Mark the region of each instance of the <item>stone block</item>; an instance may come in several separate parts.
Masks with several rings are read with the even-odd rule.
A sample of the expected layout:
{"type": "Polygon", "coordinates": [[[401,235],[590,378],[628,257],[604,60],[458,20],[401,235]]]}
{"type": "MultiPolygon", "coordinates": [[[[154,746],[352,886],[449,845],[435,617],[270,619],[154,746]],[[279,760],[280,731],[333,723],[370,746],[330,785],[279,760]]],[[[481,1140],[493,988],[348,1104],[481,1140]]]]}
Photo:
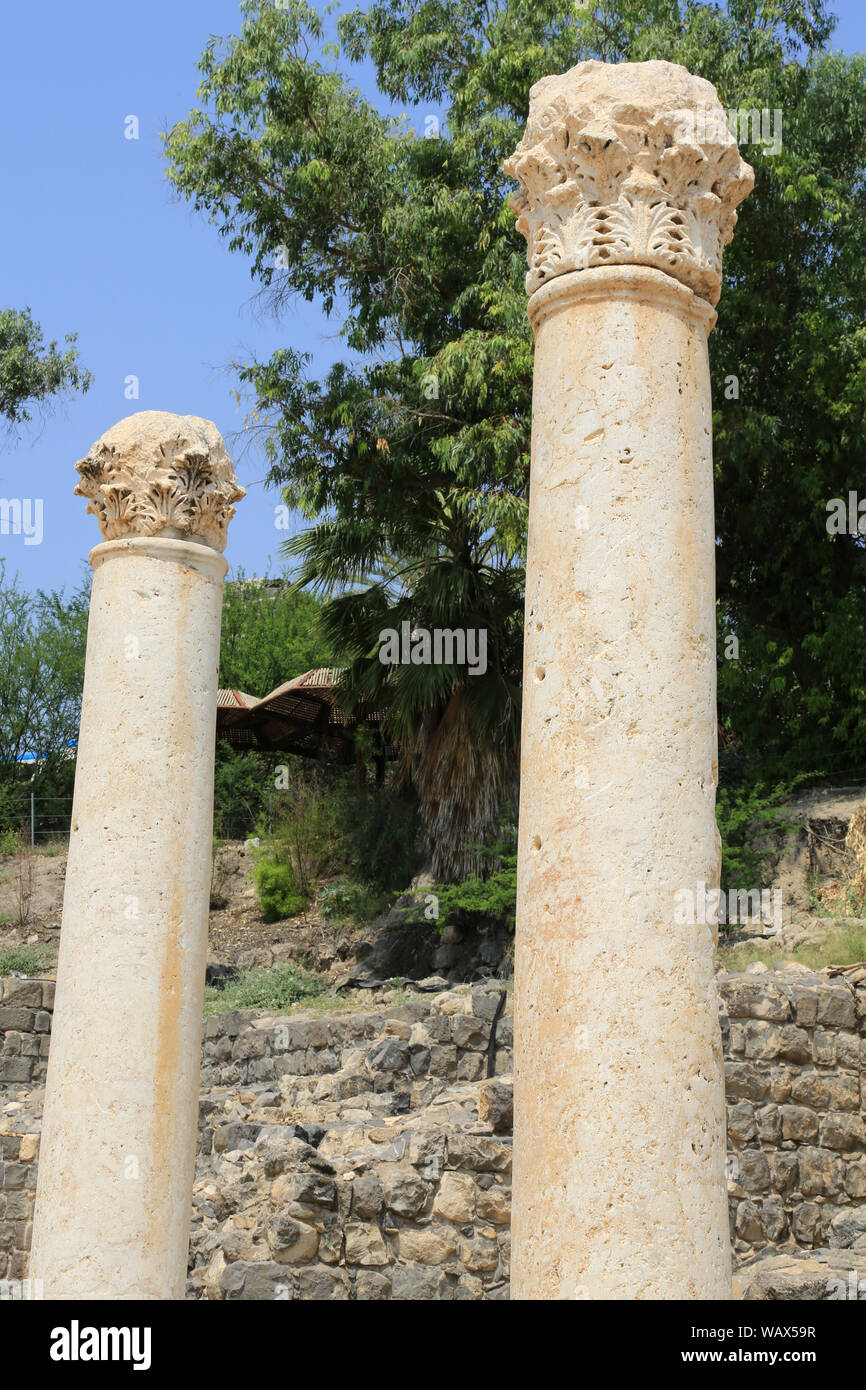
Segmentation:
{"type": "Polygon", "coordinates": [[[802,1073],[793,1079],[791,1093],[793,1101],[819,1111],[834,1110],[855,1110],[859,1108],[860,1096],[859,1079],[845,1074],[820,1073],[812,1071],[802,1073]]]}

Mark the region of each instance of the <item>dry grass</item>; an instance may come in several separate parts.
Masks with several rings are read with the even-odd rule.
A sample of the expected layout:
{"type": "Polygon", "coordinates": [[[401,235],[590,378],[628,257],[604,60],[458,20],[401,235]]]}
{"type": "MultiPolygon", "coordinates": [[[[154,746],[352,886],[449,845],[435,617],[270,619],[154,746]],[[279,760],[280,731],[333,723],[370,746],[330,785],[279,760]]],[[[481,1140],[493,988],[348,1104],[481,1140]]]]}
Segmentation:
{"type": "Polygon", "coordinates": [[[719,961],[728,969],[741,972],[750,964],[758,962],[765,964],[769,969],[781,962],[794,960],[813,970],[820,970],[832,966],[846,966],[866,961],[866,923],[853,923],[817,941],[794,948],[774,947],[770,944],[755,943],[752,949],[721,947],[718,952],[719,961]]]}

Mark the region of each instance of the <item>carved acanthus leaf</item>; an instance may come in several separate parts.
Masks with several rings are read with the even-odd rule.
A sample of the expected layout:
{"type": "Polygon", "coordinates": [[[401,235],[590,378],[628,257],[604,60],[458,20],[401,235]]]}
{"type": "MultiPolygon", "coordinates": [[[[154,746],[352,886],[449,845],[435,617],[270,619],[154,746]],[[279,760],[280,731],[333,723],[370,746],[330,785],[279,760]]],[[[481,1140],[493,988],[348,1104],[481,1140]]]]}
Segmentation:
{"type": "Polygon", "coordinates": [[[730,241],[736,221],[736,207],[753,186],[753,170],[743,161],[713,86],[675,64],[660,62],[612,65],[585,61],[561,76],[544,79],[532,88],[529,119],[523,140],[503,168],[522,185],[512,202],[528,246],[527,292],[532,293],[555,275],[601,265],[640,264],[663,269],[715,305],[720,295],[723,247],[730,241]]]}
{"type": "Polygon", "coordinates": [[[77,466],[80,478],[74,492],[89,499],[88,511],[96,516],[105,541],[131,536],[178,535],[196,537],[221,552],[225,546],[227,525],[235,513],[234,503],[246,494],[238,484],[221,436],[212,423],[194,416],[179,416],[161,412],[141,412],[122,421],[100,438],[77,466]]]}

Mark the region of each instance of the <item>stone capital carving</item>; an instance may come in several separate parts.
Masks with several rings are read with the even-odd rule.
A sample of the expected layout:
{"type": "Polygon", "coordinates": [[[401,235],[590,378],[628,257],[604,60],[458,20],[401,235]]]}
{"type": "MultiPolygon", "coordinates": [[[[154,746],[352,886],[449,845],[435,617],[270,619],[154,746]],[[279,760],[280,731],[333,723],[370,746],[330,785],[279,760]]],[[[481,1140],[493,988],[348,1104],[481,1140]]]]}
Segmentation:
{"type": "Polygon", "coordinates": [[[245,490],[238,485],[233,466],[215,424],[202,418],[147,410],[125,418],[98,439],[77,466],[81,478],[73,492],[90,500],[87,510],[96,516],[104,539],[163,536],[196,538],[220,552],[225,548],[227,525],[236,512],[232,504],[245,496],[245,490]]]}
{"type": "Polygon", "coordinates": [[[673,276],[715,306],[720,296],[723,247],[732,239],[737,206],[754,186],[753,169],[742,159],[714,86],[678,65],[661,61],[615,64],[586,61],[561,75],[544,78],[531,88],[528,124],[522,142],[503,167],[522,187],[512,200],[528,249],[527,293],[531,293],[557,275],[590,267],[633,264],[655,267],[673,276]]]}

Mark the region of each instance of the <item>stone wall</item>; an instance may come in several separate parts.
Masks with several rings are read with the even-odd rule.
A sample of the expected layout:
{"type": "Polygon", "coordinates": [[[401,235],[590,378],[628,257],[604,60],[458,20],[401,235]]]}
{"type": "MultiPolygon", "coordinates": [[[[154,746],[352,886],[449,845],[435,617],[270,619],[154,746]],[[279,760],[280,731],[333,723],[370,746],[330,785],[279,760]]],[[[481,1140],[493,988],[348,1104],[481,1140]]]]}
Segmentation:
{"type": "MultiPolygon", "coordinates": [[[[512,999],[509,993],[496,1032],[493,1081],[486,1080],[490,1033],[502,986],[490,982],[431,995],[392,996],[375,1007],[285,1018],[244,1011],[213,1016],[204,1023],[200,1132],[191,1245],[190,1298],[371,1299],[502,1299],[508,1289],[511,1144],[512,999]]],[[[732,1237],[740,1261],[764,1251],[866,1251],[866,989],[797,969],[719,976],[728,1097],[729,1183],[732,1237]]],[[[52,1000],[50,982],[3,981],[0,1099],[0,1277],[22,1278],[25,1269],[38,1143],[40,1090],[52,1000]]]]}
{"type": "Polygon", "coordinates": [[[13,1085],[27,1085],[45,1081],[55,986],[54,980],[26,979],[0,976],[0,1089],[13,1085]]]}
{"type": "Polygon", "coordinates": [[[492,1022],[504,991],[496,984],[411,998],[395,1007],[309,1020],[223,1015],[206,1020],[203,1060],[210,1089],[202,1100],[202,1141],[194,1198],[190,1292],[208,1298],[491,1300],[507,1297],[510,1255],[512,1018],[510,994],[497,1024],[494,1068],[501,1081],[485,1079],[492,1022]]]}
{"type": "Polygon", "coordinates": [[[849,1247],[866,1234],[866,1096],[863,1080],[866,1063],[866,989],[849,986],[842,977],[834,978],[776,970],[769,975],[735,974],[720,978],[728,1108],[729,1184],[732,1233],[737,1250],[790,1243],[807,1248],[819,1246],[849,1247]]]}

